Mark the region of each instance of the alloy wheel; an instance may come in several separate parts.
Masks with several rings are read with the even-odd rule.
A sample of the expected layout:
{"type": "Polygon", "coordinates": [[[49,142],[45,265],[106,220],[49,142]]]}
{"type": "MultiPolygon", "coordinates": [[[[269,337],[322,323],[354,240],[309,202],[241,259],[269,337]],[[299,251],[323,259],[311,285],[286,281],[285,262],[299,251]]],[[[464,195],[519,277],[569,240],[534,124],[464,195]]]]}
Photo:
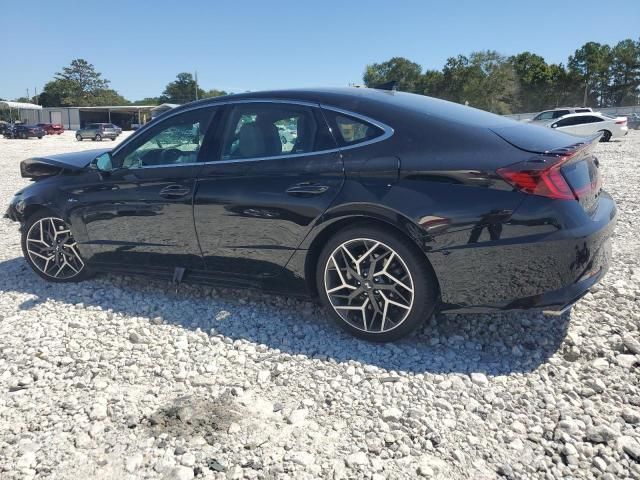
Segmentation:
{"type": "Polygon", "coordinates": [[[324,285],[327,296],[332,306],[339,316],[352,327],[366,332],[377,333],[389,332],[402,324],[412,310],[414,298],[414,283],[407,265],[397,252],[387,245],[377,240],[359,238],[346,241],[337,247],[329,257],[326,263],[324,275],[324,285]]]}
{"type": "Polygon", "coordinates": [[[61,280],[72,278],[80,274],[85,267],[77,248],[77,243],[74,239],[68,226],[62,219],[54,217],[46,217],[38,220],[32,224],[27,233],[26,240],[26,248],[28,256],[32,263],[40,272],[48,277],[61,280]]]}

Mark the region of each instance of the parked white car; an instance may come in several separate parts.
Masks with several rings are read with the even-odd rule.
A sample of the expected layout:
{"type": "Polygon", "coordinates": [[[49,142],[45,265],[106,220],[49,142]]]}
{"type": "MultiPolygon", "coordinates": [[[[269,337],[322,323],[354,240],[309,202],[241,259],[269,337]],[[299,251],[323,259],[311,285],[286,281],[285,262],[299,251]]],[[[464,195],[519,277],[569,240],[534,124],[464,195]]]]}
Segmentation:
{"type": "Polygon", "coordinates": [[[589,112],[587,113],[578,113],[566,115],[547,123],[545,126],[567,133],[580,136],[590,136],[602,131],[601,141],[606,142],[613,138],[619,138],[628,134],[627,117],[614,117],[596,112],[589,112]]]}
{"type": "Polygon", "coordinates": [[[551,121],[569,114],[578,113],[583,113],[592,112],[592,109],[589,107],[560,107],[550,110],[542,111],[531,119],[525,120],[525,122],[536,123],[540,124],[551,121]]]}

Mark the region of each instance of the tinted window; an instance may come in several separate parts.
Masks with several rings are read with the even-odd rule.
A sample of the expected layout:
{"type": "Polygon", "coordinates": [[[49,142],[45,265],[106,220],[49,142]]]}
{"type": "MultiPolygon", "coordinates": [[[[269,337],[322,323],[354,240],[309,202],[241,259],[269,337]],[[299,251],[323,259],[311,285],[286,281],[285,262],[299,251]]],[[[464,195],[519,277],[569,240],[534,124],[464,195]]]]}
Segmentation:
{"type": "Polygon", "coordinates": [[[137,168],[153,166],[192,163],[196,162],[210,121],[215,111],[207,107],[175,115],[158,122],[152,130],[129,144],[117,154],[116,163],[125,168],[137,168]]]}
{"type": "Polygon", "coordinates": [[[575,109],[575,113],[584,113],[589,112],[592,110],[586,109],[575,109]]]}
{"type": "Polygon", "coordinates": [[[373,139],[382,135],[384,131],[378,127],[371,124],[363,120],[352,117],[348,115],[329,110],[325,110],[327,116],[334,130],[336,139],[340,145],[345,146],[361,143],[373,139]]]}
{"type": "Polygon", "coordinates": [[[595,123],[604,121],[604,120],[596,116],[586,116],[586,121],[583,123],[595,123]]]}
{"type": "Polygon", "coordinates": [[[249,103],[235,106],[230,114],[223,141],[222,160],[237,159],[264,158],[292,154],[299,154],[336,148],[324,121],[313,108],[305,106],[275,103],[249,103]]]}
{"type": "Polygon", "coordinates": [[[562,127],[575,125],[579,123],[583,123],[580,117],[571,117],[563,119],[562,119],[557,122],[554,124],[558,127],[562,127]]]}
{"type": "Polygon", "coordinates": [[[553,116],[555,112],[551,111],[546,111],[548,112],[543,112],[538,115],[533,119],[536,120],[550,120],[557,117],[553,116]]]}
{"type": "Polygon", "coordinates": [[[571,113],[570,111],[566,110],[557,110],[553,112],[553,118],[558,118],[568,114],[571,113]]]}

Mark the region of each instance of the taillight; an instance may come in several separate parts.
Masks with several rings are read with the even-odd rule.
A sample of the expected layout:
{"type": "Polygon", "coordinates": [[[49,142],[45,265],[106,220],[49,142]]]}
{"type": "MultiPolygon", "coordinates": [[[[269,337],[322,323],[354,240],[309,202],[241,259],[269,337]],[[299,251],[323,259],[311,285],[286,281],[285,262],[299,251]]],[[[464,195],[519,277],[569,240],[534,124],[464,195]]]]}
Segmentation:
{"type": "Polygon", "coordinates": [[[625,120],[619,120],[615,121],[616,124],[621,125],[625,125],[627,123],[627,119],[623,119],[625,120]]]}
{"type": "Polygon", "coordinates": [[[554,163],[543,160],[536,160],[527,162],[523,162],[498,169],[497,173],[505,180],[519,190],[528,193],[554,199],[571,200],[577,199],[571,188],[564,177],[560,169],[573,155],[569,155],[558,158],[554,163]]]}

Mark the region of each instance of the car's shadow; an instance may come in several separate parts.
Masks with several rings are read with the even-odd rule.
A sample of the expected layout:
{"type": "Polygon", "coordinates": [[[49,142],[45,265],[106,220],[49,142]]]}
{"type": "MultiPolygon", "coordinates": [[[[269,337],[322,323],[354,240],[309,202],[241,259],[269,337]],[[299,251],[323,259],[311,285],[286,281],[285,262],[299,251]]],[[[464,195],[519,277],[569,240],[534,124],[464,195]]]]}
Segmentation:
{"type": "Polygon", "coordinates": [[[181,285],[177,293],[172,285],[142,277],[120,277],[107,275],[77,284],[50,284],[35,275],[21,257],[0,262],[0,290],[3,296],[13,292],[30,295],[17,307],[22,310],[38,309],[40,304],[48,299],[71,305],[81,304],[88,308],[98,308],[129,316],[141,317],[176,325],[189,329],[200,329],[211,334],[221,334],[233,340],[244,340],[294,355],[303,355],[309,358],[331,359],[337,362],[356,361],[390,371],[445,373],[461,373],[482,372],[493,375],[532,371],[541,365],[563,345],[571,313],[558,317],[546,317],[539,313],[513,313],[497,315],[438,315],[429,321],[421,332],[401,341],[391,344],[375,344],[356,339],[339,329],[319,306],[302,300],[250,292],[189,285],[181,285]]]}

